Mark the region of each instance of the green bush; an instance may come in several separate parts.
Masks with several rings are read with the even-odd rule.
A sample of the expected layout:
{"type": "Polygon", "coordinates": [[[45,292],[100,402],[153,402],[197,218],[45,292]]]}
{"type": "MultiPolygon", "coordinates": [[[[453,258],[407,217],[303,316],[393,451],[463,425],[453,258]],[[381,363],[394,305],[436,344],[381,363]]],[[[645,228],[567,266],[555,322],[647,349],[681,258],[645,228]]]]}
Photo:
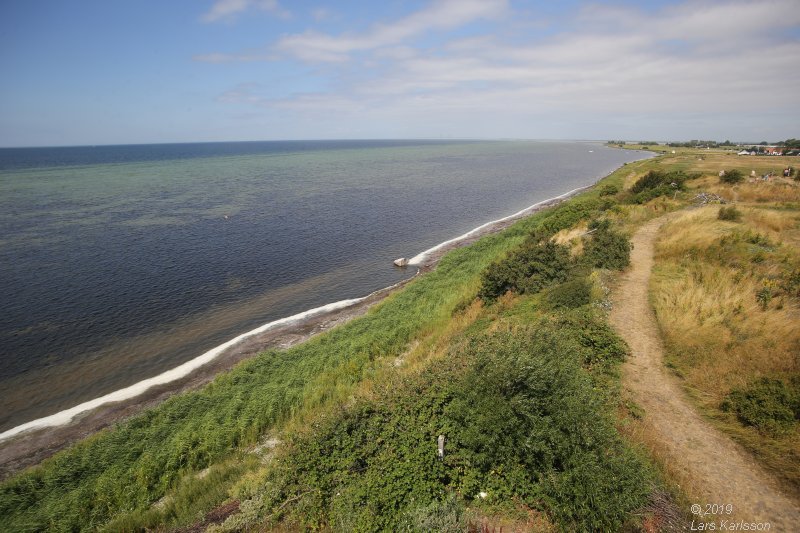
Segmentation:
{"type": "Polygon", "coordinates": [[[718,219],[728,221],[739,221],[741,217],[741,212],[733,206],[727,207],[720,207],[718,214],[718,219]]]}
{"type": "Polygon", "coordinates": [[[535,238],[525,242],[521,247],[506,258],[490,265],[482,274],[479,295],[484,301],[492,301],[508,291],[512,291],[520,293],[535,293],[553,283],[564,282],[567,278],[572,263],[567,246],[556,244],[548,240],[541,241],[535,238]]]}
{"type": "Polygon", "coordinates": [[[687,174],[682,171],[675,171],[667,172],[656,170],[652,170],[643,176],[631,187],[630,192],[633,193],[632,200],[635,203],[642,204],[660,196],[672,194],[677,191],[685,190],[685,182],[692,179],[699,177],[699,173],[687,174]]]}
{"type": "Polygon", "coordinates": [[[604,196],[611,196],[615,195],[619,193],[619,188],[615,185],[611,184],[607,184],[602,186],[599,190],[599,196],[603,197],[604,196]]]}
{"type": "Polygon", "coordinates": [[[720,182],[728,184],[736,184],[744,181],[744,174],[740,170],[736,169],[732,169],[724,172],[724,173],[720,178],[720,182]]]}
{"type": "Polygon", "coordinates": [[[735,413],[738,419],[745,425],[754,427],[763,432],[774,435],[786,433],[792,429],[795,423],[800,417],[800,388],[796,380],[789,385],[778,379],[762,378],[753,384],[743,389],[737,389],[731,392],[721,406],[723,410],[735,413]]]}
{"type": "Polygon", "coordinates": [[[610,365],[621,363],[629,353],[629,348],[608,324],[599,311],[588,308],[582,308],[561,316],[557,324],[558,329],[575,341],[579,347],[577,354],[584,367],[590,368],[600,365],[610,365]]]}
{"type": "Polygon", "coordinates": [[[251,498],[271,527],[281,522],[290,528],[373,531],[378,530],[435,530],[460,527],[464,519],[462,505],[449,494],[459,494],[468,503],[485,491],[488,503],[518,499],[530,506],[547,510],[566,530],[619,530],[633,511],[645,504],[652,474],[619,437],[612,418],[588,373],[581,366],[581,348],[556,322],[542,321],[511,333],[476,334],[464,340],[430,368],[384,390],[380,396],[356,401],[347,408],[323,417],[308,430],[290,437],[286,453],[275,458],[260,491],[251,498]],[[437,435],[446,435],[444,459],[437,458],[437,435]]]}
{"type": "Polygon", "coordinates": [[[565,282],[549,289],[545,295],[545,299],[550,306],[554,308],[577,308],[590,303],[592,284],[586,277],[580,277],[565,282]]]}
{"type": "Polygon", "coordinates": [[[584,237],[583,262],[593,268],[600,268],[621,270],[629,266],[630,260],[631,243],[626,236],[613,230],[608,220],[594,221],[589,225],[591,233],[584,237]]]}
{"type": "Polygon", "coordinates": [[[688,175],[682,171],[677,171],[665,172],[657,170],[651,170],[639,179],[630,189],[632,193],[639,193],[646,190],[655,189],[666,186],[675,189],[683,189],[685,182],[693,177],[688,175]]]}

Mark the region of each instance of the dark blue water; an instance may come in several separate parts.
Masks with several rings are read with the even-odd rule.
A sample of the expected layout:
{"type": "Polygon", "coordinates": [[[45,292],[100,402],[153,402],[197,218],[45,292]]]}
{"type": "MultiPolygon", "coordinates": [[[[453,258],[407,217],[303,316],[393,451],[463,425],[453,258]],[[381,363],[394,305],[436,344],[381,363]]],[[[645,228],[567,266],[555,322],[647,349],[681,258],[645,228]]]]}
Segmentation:
{"type": "Polygon", "coordinates": [[[160,373],[260,324],[342,299],[363,296],[414,273],[392,267],[393,258],[408,257],[487,222],[593,181],[640,154],[579,143],[415,141],[289,141],[59,148],[0,149],[0,287],[4,311],[0,316],[0,431],[58,411],[160,373]]]}

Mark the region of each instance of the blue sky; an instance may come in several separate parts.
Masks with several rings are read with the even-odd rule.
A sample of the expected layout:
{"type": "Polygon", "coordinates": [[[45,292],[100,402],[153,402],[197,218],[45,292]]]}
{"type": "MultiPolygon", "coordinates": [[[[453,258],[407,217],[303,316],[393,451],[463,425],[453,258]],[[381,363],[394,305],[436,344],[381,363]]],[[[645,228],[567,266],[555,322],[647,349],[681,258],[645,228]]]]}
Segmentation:
{"type": "Polygon", "coordinates": [[[505,0],[452,0],[357,2],[262,0],[79,1],[7,0],[0,4],[0,146],[20,146],[289,139],[376,138],[688,139],[777,140],[800,135],[800,11],[795,0],[691,2],[529,2],[505,0]]]}

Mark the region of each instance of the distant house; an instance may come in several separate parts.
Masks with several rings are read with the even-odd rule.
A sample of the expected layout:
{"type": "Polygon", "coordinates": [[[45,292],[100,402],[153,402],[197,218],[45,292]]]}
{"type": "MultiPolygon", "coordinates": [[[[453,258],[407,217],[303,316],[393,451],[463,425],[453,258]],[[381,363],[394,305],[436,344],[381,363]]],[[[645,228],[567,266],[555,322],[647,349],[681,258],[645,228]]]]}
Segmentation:
{"type": "Polygon", "coordinates": [[[765,153],[768,155],[775,155],[779,156],[782,155],[782,148],[778,147],[770,146],[768,146],[763,148],[765,153]]]}
{"type": "Polygon", "coordinates": [[[751,155],[751,152],[750,152],[746,150],[741,150],[743,151],[738,152],[738,155],[751,155]]]}

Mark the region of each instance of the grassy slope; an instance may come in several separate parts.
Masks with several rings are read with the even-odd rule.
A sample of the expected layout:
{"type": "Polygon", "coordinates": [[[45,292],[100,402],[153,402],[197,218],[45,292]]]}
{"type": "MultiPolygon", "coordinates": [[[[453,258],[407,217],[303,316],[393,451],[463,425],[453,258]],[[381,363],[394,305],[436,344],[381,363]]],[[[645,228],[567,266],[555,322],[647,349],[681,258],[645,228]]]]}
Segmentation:
{"type": "MultiPolygon", "coordinates": [[[[214,482],[205,482],[210,493],[230,484],[231,472],[239,476],[248,465],[229,460],[238,451],[252,445],[265,433],[295,417],[307,416],[319,407],[347,399],[360,382],[371,377],[384,362],[403,353],[413,340],[445,328],[455,307],[471,300],[477,289],[479,274],[488,264],[521,242],[527,232],[537,224],[545,224],[556,230],[572,226],[588,212],[597,193],[588,193],[560,208],[535,215],[498,234],[446,255],[437,269],[386,300],[367,315],[290,350],[264,354],[223,375],[202,390],[175,397],[112,430],[101,432],[2,484],[0,491],[0,529],[14,531],[96,529],[112,519],[147,515],[147,521],[185,523],[202,515],[202,506],[180,504],[199,498],[186,496],[203,484],[193,473],[216,464],[214,482]],[[151,505],[169,493],[167,505],[152,509],[151,505]]],[[[636,164],[623,168],[609,179],[619,184],[636,164]]]]}
{"type": "Polygon", "coordinates": [[[526,527],[544,527],[553,522],[570,529],[618,530],[623,524],[637,521],[631,513],[644,507],[651,489],[652,473],[643,459],[626,446],[614,428],[613,411],[619,396],[613,394],[614,370],[626,350],[603,322],[601,313],[586,309],[549,313],[540,296],[508,297],[486,309],[476,302],[453,319],[458,323],[440,343],[450,347],[385,373],[344,405],[322,410],[307,426],[289,431],[279,455],[260,472],[253,474],[237,489],[244,511],[228,520],[222,530],[238,530],[243,527],[330,528],[337,531],[426,530],[434,523],[457,531],[487,515],[523,516],[526,527]],[[438,434],[447,435],[445,460],[436,460],[436,442],[438,434]],[[450,517],[443,513],[442,506],[450,506],[450,517]]]}
{"type": "Polygon", "coordinates": [[[800,184],[787,180],[745,182],[735,186],[720,184],[717,176],[718,170],[738,168],[747,176],[752,169],[761,175],[772,169],[779,177],[785,165],[798,165],[797,158],[757,157],[739,157],[713,151],[678,154],[678,164],[711,174],[692,183],[692,189],[716,193],[729,200],[735,200],[742,217],[737,221],[718,220],[718,205],[688,212],[664,228],[656,249],[656,263],[651,290],[652,299],[665,339],[669,364],[681,379],[695,404],[720,428],[746,447],[791,488],[796,492],[800,489],[800,436],[797,423],[777,433],[746,424],[732,412],[723,411],[722,406],[733,390],[749,390],[760,378],[778,379],[786,383],[800,376],[798,357],[800,346],[800,294],[787,287],[791,274],[800,268],[800,184]]]}

